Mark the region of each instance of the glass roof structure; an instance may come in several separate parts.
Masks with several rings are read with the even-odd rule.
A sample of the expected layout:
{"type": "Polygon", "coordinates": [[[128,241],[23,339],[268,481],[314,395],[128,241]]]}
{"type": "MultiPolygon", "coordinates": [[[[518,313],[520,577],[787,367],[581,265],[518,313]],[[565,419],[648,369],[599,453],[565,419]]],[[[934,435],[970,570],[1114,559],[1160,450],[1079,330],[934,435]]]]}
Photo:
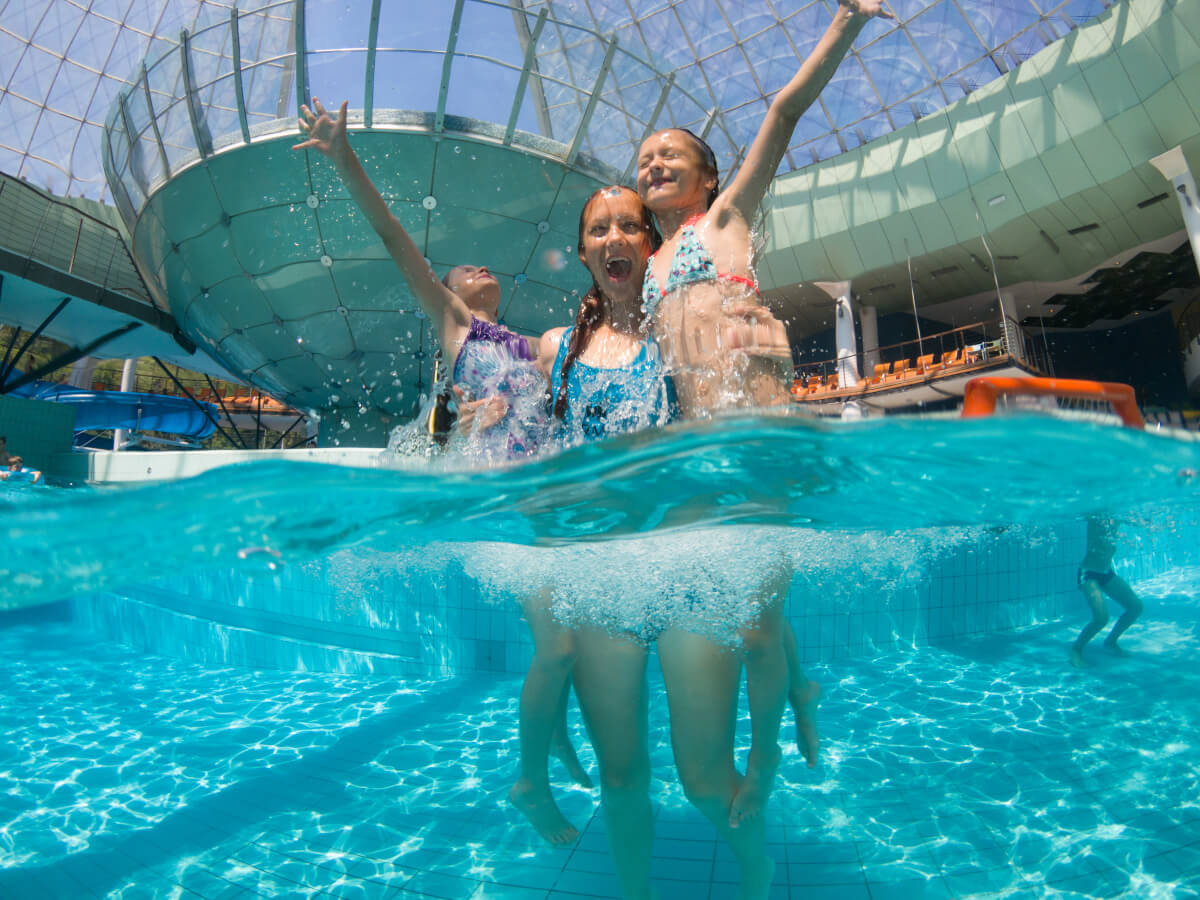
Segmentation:
{"type": "MultiPolygon", "coordinates": [[[[589,99],[576,72],[596,72],[615,37],[616,52],[602,94],[596,127],[584,151],[623,172],[642,135],[639,126],[651,120],[707,130],[724,170],[736,165],[769,101],[824,32],[834,7],[826,0],[800,4],[758,0],[470,0],[478,8],[468,21],[492,23],[488,30],[468,29],[457,36],[455,72],[446,113],[494,120],[495,66],[507,69],[510,97],[541,11],[548,14],[534,47],[537,78],[520,113],[521,129],[560,141],[583,116],[589,99]]],[[[179,44],[182,30],[194,33],[228,19],[234,3],[217,0],[0,0],[0,169],[57,193],[111,200],[101,165],[102,128],[120,91],[137,81],[144,60],[151,65],[179,44]]],[[[787,171],[838,155],[951,103],[1006,72],[1108,6],[1103,0],[892,0],[896,22],[872,21],[821,97],[801,122],[781,169],[787,171]]],[[[404,1],[327,3],[277,4],[263,28],[289,31],[297,11],[304,17],[310,81],[330,95],[359,96],[367,62],[363,49],[375,46],[376,103],[382,107],[431,110],[438,105],[439,76],[454,4],[404,1]],[[424,72],[413,54],[401,51],[429,51],[424,72]]],[[[229,48],[195,48],[221,63],[229,48]]],[[[243,11],[266,5],[243,2],[243,11]]]]}

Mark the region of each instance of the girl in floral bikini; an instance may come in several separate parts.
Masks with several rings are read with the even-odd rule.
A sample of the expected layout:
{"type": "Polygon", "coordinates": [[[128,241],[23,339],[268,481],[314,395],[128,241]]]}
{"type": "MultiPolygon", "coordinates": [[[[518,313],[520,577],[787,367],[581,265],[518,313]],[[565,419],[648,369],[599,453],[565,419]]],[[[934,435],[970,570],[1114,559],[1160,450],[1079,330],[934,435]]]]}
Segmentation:
{"type": "MultiPolygon", "coordinates": [[[[735,179],[720,191],[714,153],[698,138],[685,130],[667,129],[650,136],[640,147],[637,163],[637,192],[654,214],[664,238],[664,246],[648,266],[643,292],[646,311],[675,384],[683,417],[705,416],[730,408],[783,405],[789,401],[791,355],[784,326],[760,303],[753,268],[751,231],[758,207],[778,167],[801,115],[813,103],[866,23],[873,17],[893,18],[877,0],[840,0],[832,24],[790,82],[776,95],[735,179]]],[[[817,762],[818,740],[814,716],[820,687],[805,678],[796,661],[794,637],[782,614],[782,594],[790,580],[790,568],[783,560],[759,588],[763,609],[758,621],[742,632],[753,740],[744,778],[732,777],[725,810],[715,803],[705,812],[718,828],[761,831],[761,816],[780,756],[777,740],[782,709],[789,700],[796,714],[798,746],[811,767],[817,762]]]]}

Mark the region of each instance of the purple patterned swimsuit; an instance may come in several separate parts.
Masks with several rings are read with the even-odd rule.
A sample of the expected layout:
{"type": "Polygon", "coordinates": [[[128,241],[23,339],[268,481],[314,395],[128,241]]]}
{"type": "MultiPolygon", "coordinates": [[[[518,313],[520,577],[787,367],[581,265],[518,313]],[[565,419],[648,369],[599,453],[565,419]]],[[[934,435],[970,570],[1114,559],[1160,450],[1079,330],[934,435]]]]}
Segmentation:
{"type": "Polygon", "coordinates": [[[534,363],[535,358],[525,338],[503,326],[472,317],[468,333],[455,360],[453,380],[473,401],[499,394],[508,402],[509,409],[504,419],[491,428],[466,437],[466,451],[494,460],[511,459],[529,455],[536,451],[548,427],[545,405],[545,379],[534,363]]]}

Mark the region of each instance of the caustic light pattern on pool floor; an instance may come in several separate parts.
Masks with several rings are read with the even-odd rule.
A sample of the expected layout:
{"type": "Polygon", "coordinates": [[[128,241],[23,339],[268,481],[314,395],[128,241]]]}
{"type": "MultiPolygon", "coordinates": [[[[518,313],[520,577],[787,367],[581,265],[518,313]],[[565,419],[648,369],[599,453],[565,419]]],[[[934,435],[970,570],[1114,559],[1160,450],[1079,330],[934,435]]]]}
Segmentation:
{"type": "MultiPolygon", "coordinates": [[[[93,642],[60,623],[0,630],[0,652],[9,674],[0,710],[0,896],[7,898],[311,896],[536,900],[619,896],[595,792],[569,787],[560,768],[554,771],[564,811],[584,832],[575,846],[547,849],[503,799],[515,773],[517,680],[478,678],[403,683],[341,676],[205,669],[93,642]]],[[[1148,612],[1126,639],[1131,658],[1109,658],[1094,644],[1089,671],[1068,668],[1065,649],[1081,621],[817,667],[811,673],[825,684],[823,765],[810,773],[790,746],[768,816],[768,840],[778,868],[773,898],[1130,897],[1184,897],[1200,892],[1200,789],[1194,734],[1200,708],[1200,615],[1176,578],[1141,584],[1148,612]]],[[[679,790],[669,756],[661,682],[651,677],[656,819],[654,878],[663,899],[735,897],[737,868],[730,853],[679,790]]],[[[575,712],[573,734],[594,776],[596,766],[575,712]]],[[[744,713],[739,732],[743,753],[748,732],[744,713]]]]}

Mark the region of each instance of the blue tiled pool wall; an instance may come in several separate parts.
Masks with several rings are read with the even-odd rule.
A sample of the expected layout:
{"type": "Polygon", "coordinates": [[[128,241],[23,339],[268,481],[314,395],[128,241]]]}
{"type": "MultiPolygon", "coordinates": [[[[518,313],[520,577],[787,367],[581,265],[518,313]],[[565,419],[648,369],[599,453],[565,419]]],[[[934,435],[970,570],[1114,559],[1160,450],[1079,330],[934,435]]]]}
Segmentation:
{"type": "MultiPolygon", "coordinates": [[[[314,562],[253,572],[225,570],[176,577],[75,600],[75,615],[82,625],[102,636],[151,652],[215,665],[404,676],[483,671],[519,674],[528,667],[533,646],[515,601],[483,586],[455,563],[412,566],[414,557],[352,550],[314,562]]],[[[878,542],[893,541],[911,555],[892,562],[887,548],[859,564],[823,565],[820,558],[799,566],[790,587],[787,610],[804,663],[871,654],[878,649],[943,641],[1086,615],[1076,585],[1076,571],[1084,553],[1085,526],[1082,521],[1050,528],[983,529],[953,536],[924,535],[914,556],[908,534],[880,535],[878,542]]],[[[1196,519],[1183,517],[1151,528],[1126,529],[1114,566],[1131,583],[1178,566],[1200,564],[1196,519]]],[[[843,538],[833,532],[823,538],[833,545],[843,538]]]]}

